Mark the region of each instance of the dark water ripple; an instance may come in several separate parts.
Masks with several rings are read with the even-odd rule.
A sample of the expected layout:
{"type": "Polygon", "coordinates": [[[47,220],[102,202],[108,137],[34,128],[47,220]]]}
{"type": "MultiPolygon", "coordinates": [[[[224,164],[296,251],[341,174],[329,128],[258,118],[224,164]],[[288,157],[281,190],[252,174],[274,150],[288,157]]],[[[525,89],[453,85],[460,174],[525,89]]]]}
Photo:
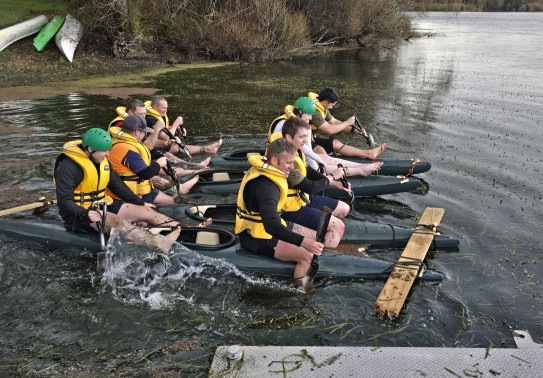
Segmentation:
{"type": "MultiPolygon", "coordinates": [[[[512,347],[511,329],[528,329],[536,342],[543,340],[543,295],[539,281],[543,273],[540,261],[543,245],[538,233],[541,228],[543,141],[541,29],[543,18],[540,14],[465,14],[457,15],[433,14],[419,22],[420,29],[433,34],[386,51],[346,51],[330,56],[264,64],[239,65],[179,72],[160,76],[151,85],[169,96],[171,118],[182,113],[193,144],[210,143],[222,135],[225,140],[224,151],[263,146],[266,129],[286,104],[310,90],[331,86],[339,90],[342,98],[334,114],[344,119],[354,112],[376,139],[389,145],[385,157],[417,157],[432,162],[432,171],[421,175],[428,189],[415,195],[406,193],[356,201],[357,216],[385,223],[413,225],[426,206],[445,207],[443,230],[463,240],[458,251],[430,253],[427,267],[443,272],[446,278],[441,284],[415,284],[402,315],[394,321],[379,318],[372,307],[384,284],[377,282],[326,280],[318,282],[315,293],[304,295],[291,288],[288,281],[243,275],[227,265],[199,258],[185,249],[165,265],[144,264],[146,251],[131,247],[117,261],[125,262],[102,277],[96,274],[92,258],[85,251],[49,251],[35,245],[3,239],[0,248],[0,372],[8,374],[114,374],[145,375],[169,370],[191,375],[206,374],[215,345],[235,343],[250,345],[316,345],[427,346],[512,347]],[[140,252],[142,259],[130,259],[140,252]]],[[[0,145],[4,158],[0,164],[0,203],[5,207],[33,201],[40,195],[52,195],[52,164],[62,144],[79,137],[89,127],[105,127],[114,116],[113,109],[123,103],[107,97],[76,93],[39,100],[0,102],[0,145]]],[[[394,261],[402,251],[370,248],[370,255],[394,261]]],[[[192,195],[177,201],[220,201],[225,199],[192,195]]],[[[58,221],[54,208],[39,217],[58,221]]],[[[340,138],[354,144],[364,143],[349,134],[340,138]]],[[[116,244],[115,251],[122,254],[124,246],[116,244]]]]}

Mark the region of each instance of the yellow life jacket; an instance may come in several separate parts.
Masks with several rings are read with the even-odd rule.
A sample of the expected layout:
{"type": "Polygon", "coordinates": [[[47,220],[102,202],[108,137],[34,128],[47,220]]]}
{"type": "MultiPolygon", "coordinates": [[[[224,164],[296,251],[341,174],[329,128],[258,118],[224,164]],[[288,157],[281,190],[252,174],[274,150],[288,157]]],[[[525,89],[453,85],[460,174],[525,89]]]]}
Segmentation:
{"type": "MultiPolygon", "coordinates": [[[[56,170],[60,155],[66,155],[75,162],[82,168],[84,175],[83,179],[74,190],[74,201],[80,206],[87,208],[95,201],[100,200],[105,200],[108,205],[112,203],[113,199],[104,192],[110,180],[110,164],[106,157],[100,164],[100,173],[99,175],[94,163],[89,158],[85,152],[79,147],[82,143],[81,139],[65,143],[63,149],[56,160],[54,169],[56,170]]],[[[55,185],[56,186],[55,180],[53,180],[55,185]]]]}
{"type": "MultiPolygon", "coordinates": [[[[288,212],[298,211],[302,207],[309,204],[309,198],[308,194],[296,189],[289,187],[287,195],[287,200],[284,211],[290,211],[288,212]]],[[[307,164],[305,154],[299,149],[295,157],[295,161],[296,167],[304,176],[307,176],[307,164]]],[[[270,135],[269,144],[278,139],[283,138],[282,132],[277,132],[270,135]]]]}
{"type": "MultiPolygon", "coordinates": [[[[235,229],[235,233],[238,234],[247,229],[253,237],[261,239],[271,239],[272,236],[266,232],[261,218],[260,213],[248,211],[245,205],[243,197],[246,184],[252,180],[263,175],[267,177],[280,188],[280,198],[277,207],[277,212],[280,214],[284,208],[287,198],[288,184],[283,172],[268,164],[262,156],[254,155],[247,158],[251,164],[251,168],[246,172],[241,184],[238,194],[235,229]]],[[[282,224],[286,227],[286,222],[281,220],[282,224]]]]}
{"type": "MultiPolygon", "coordinates": [[[[308,96],[314,103],[316,107],[316,110],[319,111],[322,116],[323,119],[326,119],[326,116],[327,112],[322,105],[318,100],[318,94],[309,91],[308,96]]],[[[311,129],[315,131],[318,129],[317,128],[314,124],[310,123],[311,129]]]]}
{"type": "MultiPolygon", "coordinates": [[[[113,166],[113,167],[120,177],[133,192],[140,197],[151,192],[153,185],[149,180],[142,180],[139,176],[135,174],[127,167],[121,164],[115,164],[119,166],[113,166]]],[[[124,143],[135,147],[145,163],[149,166],[151,163],[151,155],[148,148],[143,144],[138,141],[135,137],[125,132],[119,127],[111,127],[110,132],[112,139],[112,145],[115,145],[119,143],[124,143]]],[[[106,190],[107,194],[114,198],[121,199],[108,189],[106,190]]],[[[113,147],[110,151],[111,157],[115,156],[115,150],[113,147]]],[[[123,156],[117,160],[122,160],[123,156]]]]}
{"type": "Polygon", "coordinates": [[[152,108],[151,103],[151,101],[147,101],[144,103],[146,110],[146,115],[150,115],[154,117],[158,120],[164,123],[166,128],[170,127],[169,126],[169,120],[167,114],[165,114],[163,118],[158,111],[152,108]]]}
{"type": "Polygon", "coordinates": [[[279,121],[289,119],[287,118],[295,117],[294,111],[294,107],[291,105],[286,105],[284,109],[284,114],[280,116],[273,120],[270,126],[268,136],[268,144],[272,142],[271,137],[275,132],[275,130],[274,132],[275,127],[279,121]]]}
{"type": "Polygon", "coordinates": [[[128,116],[128,114],[126,110],[126,107],[121,106],[116,108],[116,111],[118,115],[115,119],[110,122],[108,126],[108,132],[109,132],[111,127],[115,125],[117,122],[122,121],[128,116]]]}

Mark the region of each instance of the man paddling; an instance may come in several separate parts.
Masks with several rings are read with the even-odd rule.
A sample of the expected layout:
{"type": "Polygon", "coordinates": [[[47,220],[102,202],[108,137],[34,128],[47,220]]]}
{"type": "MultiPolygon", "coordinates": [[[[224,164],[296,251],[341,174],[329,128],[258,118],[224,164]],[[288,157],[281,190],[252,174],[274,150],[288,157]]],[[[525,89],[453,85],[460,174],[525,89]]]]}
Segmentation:
{"type": "MultiPolygon", "coordinates": [[[[186,130],[182,127],[183,119],[180,115],[176,118],[172,125],[169,124],[169,120],[167,115],[168,103],[164,97],[160,96],[154,96],[151,100],[145,103],[146,109],[146,119],[148,127],[153,128],[156,123],[162,123],[174,137],[177,131],[182,136],[186,136],[186,130]]],[[[167,151],[173,154],[184,152],[179,138],[175,137],[175,143],[165,134],[160,134],[156,148],[162,151],[167,151]]],[[[222,145],[222,138],[216,143],[206,146],[186,145],[188,152],[192,155],[203,153],[215,154],[220,146],[222,145]]]]}
{"type": "MultiPolygon", "coordinates": [[[[148,134],[143,138],[143,143],[151,152],[153,160],[158,160],[161,156],[165,156],[171,161],[181,164],[191,164],[197,166],[201,166],[202,168],[198,170],[189,170],[179,167],[174,168],[176,175],[180,176],[199,173],[204,170],[209,170],[208,166],[211,158],[209,157],[200,162],[189,163],[168,152],[164,149],[161,149],[154,151],[155,147],[164,147],[165,140],[161,139],[159,140],[159,136],[162,132],[165,126],[163,122],[155,122],[153,126],[154,132],[148,134]]],[[[115,119],[111,121],[108,127],[108,131],[113,126],[121,127],[122,124],[125,118],[131,115],[139,115],[145,118],[146,114],[145,104],[139,99],[130,99],[125,107],[120,106],[115,109],[118,115],[115,119]]]]}
{"type": "Polygon", "coordinates": [[[281,219],[280,214],[283,210],[288,210],[287,201],[288,184],[286,179],[293,167],[295,161],[296,147],[284,139],[279,139],[269,144],[266,154],[266,158],[259,156],[250,156],[249,161],[252,166],[245,174],[238,194],[235,233],[239,235],[241,245],[246,249],[254,253],[261,254],[284,261],[295,261],[294,278],[301,280],[307,271],[314,255],[320,255],[324,247],[336,248],[343,233],[333,238],[326,236],[324,245],[315,240],[316,232],[305,227],[287,222],[281,219]]]}
{"type": "MultiPolygon", "coordinates": [[[[150,179],[159,174],[166,175],[162,168],[166,169],[168,163],[166,157],[162,157],[154,161],[151,160],[151,154],[148,148],[142,142],[147,132],[151,134],[155,131],[147,127],[145,120],[142,116],[136,115],[129,115],[123,121],[120,127],[112,127],[108,130],[112,137],[112,146],[108,160],[110,161],[112,167],[132,191],[146,202],[156,204],[174,204],[174,198],[157,189],[154,189],[150,179]]],[[[198,182],[198,176],[195,177],[179,186],[179,194],[187,194],[193,186],[198,182]]],[[[106,189],[106,194],[116,199],[121,199],[109,189],[106,189]]]]}
{"type": "Polygon", "coordinates": [[[122,236],[128,240],[155,248],[167,253],[179,235],[180,231],[179,223],[168,217],[153,210],[154,205],[145,203],[142,199],[133,193],[112,169],[107,159],[112,143],[111,136],[104,129],[94,128],[87,131],[81,140],[72,141],[65,144],[62,151],[56,159],[54,169],[54,182],[56,190],[59,212],[65,224],[65,228],[70,231],[88,233],[98,233],[101,215],[99,211],[91,209],[93,202],[102,200],[107,203],[107,215],[104,229],[108,234],[112,228],[117,228],[122,236]],[[154,236],[142,229],[131,225],[128,220],[136,222],[144,222],[148,224],[176,227],[174,231],[165,236],[158,235],[154,236]],[[116,200],[105,194],[106,187],[123,200],[116,200]]]}
{"type": "Polygon", "coordinates": [[[337,91],[332,88],[324,88],[318,95],[312,92],[308,93],[308,97],[314,101],[317,111],[312,118],[311,127],[314,132],[318,130],[331,136],[329,138],[322,138],[314,135],[312,146],[316,152],[330,154],[335,152],[345,156],[358,157],[362,157],[374,159],[386,148],[386,143],[369,150],[362,150],[352,146],[349,146],[333,138],[332,135],[342,132],[353,132],[359,134],[363,133],[354,127],[355,121],[354,115],[345,121],[341,121],[333,117],[330,112],[339,100],[339,95],[337,91]]]}
{"type": "MultiPolygon", "coordinates": [[[[310,128],[307,134],[307,141],[301,148],[307,158],[306,162],[315,170],[319,168],[319,166],[324,167],[325,172],[334,172],[337,168],[338,164],[342,164],[345,169],[348,176],[367,176],[381,167],[382,162],[368,163],[359,163],[342,159],[335,158],[330,156],[324,151],[318,153],[313,150],[312,145],[312,132],[310,128]]],[[[306,122],[310,122],[316,112],[316,107],[315,102],[308,97],[300,97],[294,103],[294,105],[289,105],[285,106],[284,113],[273,121],[269,129],[268,142],[276,139],[282,137],[281,133],[286,120],[296,117],[306,122]]]]}

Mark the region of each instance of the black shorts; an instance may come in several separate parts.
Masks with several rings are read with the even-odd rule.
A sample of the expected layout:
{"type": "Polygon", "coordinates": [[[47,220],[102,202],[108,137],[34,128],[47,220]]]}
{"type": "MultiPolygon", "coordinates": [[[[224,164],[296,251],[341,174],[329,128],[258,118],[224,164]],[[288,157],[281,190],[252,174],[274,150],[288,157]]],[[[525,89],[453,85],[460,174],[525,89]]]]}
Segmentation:
{"type": "MultiPolygon", "coordinates": [[[[83,220],[81,219],[74,219],[70,221],[65,222],[65,228],[70,231],[76,232],[85,233],[97,234],[99,232],[93,228],[89,219],[87,218],[83,220]]],[[[113,199],[113,203],[107,206],[107,213],[112,213],[117,214],[120,210],[124,202],[120,200],[113,199]]]]}
{"type": "Polygon", "coordinates": [[[331,135],[329,138],[325,138],[317,137],[313,138],[316,140],[312,143],[312,147],[314,150],[315,146],[320,146],[325,150],[327,154],[330,154],[334,152],[333,145],[334,138],[331,135]]]}
{"type": "MultiPolygon", "coordinates": [[[[247,229],[238,234],[241,246],[245,249],[255,254],[264,255],[269,257],[274,258],[275,252],[275,248],[277,245],[279,240],[273,236],[271,239],[261,239],[252,237],[247,229]]],[[[287,227],[291,231],[293,227],[293,224],[287,221],[287,227]]]]}
{"type": "Polygon", "coordinates": [[[153,190],[149,193],[142,196],[142,199],[147,203],[154,203],[155,200],[159,193],[159,190],[157,189],[151,189],[153,190]]]}

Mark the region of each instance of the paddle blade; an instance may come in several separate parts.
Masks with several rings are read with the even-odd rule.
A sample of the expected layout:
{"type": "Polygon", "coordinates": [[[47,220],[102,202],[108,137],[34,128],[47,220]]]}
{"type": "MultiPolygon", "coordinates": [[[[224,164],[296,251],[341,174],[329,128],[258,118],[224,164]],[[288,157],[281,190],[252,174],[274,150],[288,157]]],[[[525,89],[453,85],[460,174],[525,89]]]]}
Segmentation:
{"type": "Polygon", "coordinates": [[[369,133],[366,139],[367,141],[368,146],[371,148],[375,148],[376,146],[376,144],[372,135],[369,133]]]}

